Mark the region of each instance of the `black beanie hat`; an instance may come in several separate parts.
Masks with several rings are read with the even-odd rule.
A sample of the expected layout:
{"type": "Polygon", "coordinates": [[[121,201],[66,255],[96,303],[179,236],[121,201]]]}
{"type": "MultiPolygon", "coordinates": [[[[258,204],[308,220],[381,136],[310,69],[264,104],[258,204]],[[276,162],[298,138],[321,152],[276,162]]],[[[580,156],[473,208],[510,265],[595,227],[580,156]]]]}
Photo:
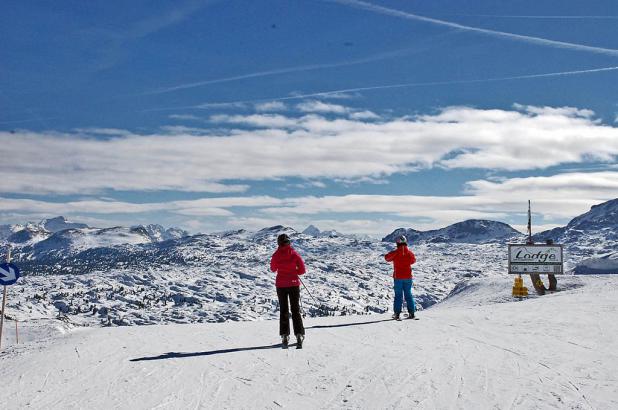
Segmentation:
{"type": "Polygon", "coordinates": [[[291,242],[289,236],[286,234],[280,234],[277,238],[277,242],[279,246],[285,245],[290,243],[291,242]]]}

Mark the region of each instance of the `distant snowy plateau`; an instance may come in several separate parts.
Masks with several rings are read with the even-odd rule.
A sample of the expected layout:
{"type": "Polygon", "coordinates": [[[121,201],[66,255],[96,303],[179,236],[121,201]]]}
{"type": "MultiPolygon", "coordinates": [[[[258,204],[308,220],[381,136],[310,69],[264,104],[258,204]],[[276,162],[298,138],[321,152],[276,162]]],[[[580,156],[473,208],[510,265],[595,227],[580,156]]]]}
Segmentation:
{"type": "MultiPolygon", "coordinates": [[[[424,232],[401,228],[380,240],[341,234],[335,231],[321,232],[312,225],[302,233],[285,226],[275,226],[251,233],[243,230],[213,234],[190,235],[181,229],[165,229],[158,225],[96,229],[58,217],[35,224],[0,225],[0,251],[4,254],[6,245],[11,244],[14,263],[22,269],[22,276],[17,284],[10,287],[7,315],[25,321],[57,318],[74,325],[132,325],[260,320],[279,317],[273,275],[269,270],[269,259],[275,248],[277,235],[285,232],[291,236],[294,246],[305,259],[308,272],[303,278],[308,290],[302,292],[302,307],[307,316],[333,316],[389,312],[392,304],[392,268],[381,256],[393,248],[394,238],[401,233],[406,235],[418,259],[414,267],[416,300],[425,309],[441,301],[457,287],[474,278],[489,278],[507,275],[507,243],[522,243],[526,236],[503,223],[484,220],[468,220],[442,229],[424,232]]],[[[539,242],[549,238],[565,246],[566,274],[616,273],[618,269],[618,198],[593,207],[589,212],[573,219],[567,226],[536,234],[533,238],[539,242]]]]}
{"type": "Polygon", "coordinates": [[[0,362],[0,409],[263,409],[400,408],[438,409],[533,408],[618,409],[618,356],[614,350],[618,339],[618,275],[599,275],[618,272],[618,198],[599,205],[562,227],[534,235],[537,242],[550,238],[564,245],[567,274],[559,277],[557,293],[517,300],[511,296],[512,277],[507,274],[507,243],[521,243],[526,237],[504,223],[481,220],[464,221],[432,232],[400,228],[380,241],[310,227],[302,233],[280,225],[253,232],[242,231],[193,235],[178,229],[164,229],[158,225],[96,229],[60,217],[34,224],[0,226],[2,252],[10,243],[15,262],[24,274],[9,290],[0,362]],[[308,267],[302,299],[307,337],[303,350],[280,349],[276,320],[278,313],[273,274],[267,268],[278,234],[289,234],[308,267]],[[392,240],[402,233],[408,236],[419,261],[414,265],[416,298],[420,304],[419,321],[392,321],[391,267],[381,256],[394,247],[392,240]],[[20,341],[16,343],[16,322],[20,341]]]}

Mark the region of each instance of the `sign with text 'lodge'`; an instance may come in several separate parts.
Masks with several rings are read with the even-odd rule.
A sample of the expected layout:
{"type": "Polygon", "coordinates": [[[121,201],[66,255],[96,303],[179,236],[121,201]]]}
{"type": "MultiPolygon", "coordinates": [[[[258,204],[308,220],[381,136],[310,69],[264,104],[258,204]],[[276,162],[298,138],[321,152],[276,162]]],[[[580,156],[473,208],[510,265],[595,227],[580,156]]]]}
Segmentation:
{"type": "Polygon", "coordinates": [[[550,274],[563,274],[563,250],[562,245],[555,245],[535,244],[531,245],[523,244],[509,244],[509,274],[527,274],[531,273],[550,274]]]}

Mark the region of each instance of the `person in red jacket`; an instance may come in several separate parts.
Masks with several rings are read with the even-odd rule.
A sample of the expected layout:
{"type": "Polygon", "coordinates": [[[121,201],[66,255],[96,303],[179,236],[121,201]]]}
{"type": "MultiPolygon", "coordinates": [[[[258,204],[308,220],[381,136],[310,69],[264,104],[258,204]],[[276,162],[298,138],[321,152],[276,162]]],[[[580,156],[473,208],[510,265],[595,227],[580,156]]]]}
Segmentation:
{"type": "Polygon", "coordinates": [[[292,247],[290,243],[290,239],[287,234],[282,234],[277,237],[278,248],[271,257],[270,268],[272,272],[277,272],[275,285],[276,285],[280,309],[280,334],[283,346],[287,347],[289,340],[290,329],[289,320],[289,307],[291,307],[294,333],[297,339],[297,347],[301,348],[305,335],[305,331],[300,310],[300,280],[299,275],[305,274],[305,267],[303,259],[300,256],[292,247]]]}
{"type": "Polygon", "coordinates": [[[384,256],[385,260],[389,262],[393,262],[394,268],[393,276],[394,280],[394,290],[395,294],[394,303],[394,313],[393,318],[399,320],[403,304],[403,297],[405,296],[406,303],[408,311],[408,318],[413,319],[416,311],[415,302],[412,293],[413,278],[411,265],[416,262],[416,258],[414,254],[407,246],[407,240],[405,236],[401,235],[396,239],[397,248],[384,256]]]}

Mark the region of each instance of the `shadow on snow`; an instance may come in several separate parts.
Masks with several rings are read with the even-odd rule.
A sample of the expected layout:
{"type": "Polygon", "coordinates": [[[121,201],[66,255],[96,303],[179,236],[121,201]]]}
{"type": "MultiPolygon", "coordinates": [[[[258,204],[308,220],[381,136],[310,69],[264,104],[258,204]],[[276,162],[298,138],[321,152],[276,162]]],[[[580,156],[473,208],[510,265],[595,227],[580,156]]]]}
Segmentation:
{"type": "Polygon", "coordinates": [[[316,325],[308,327],[305,328],[307,329],[312,329],[333,328],[345,327],[372,324],[390,321],[393,321],[393,319],[380,319],[382,320],[369,321],[363,322],[349,323],[330,325],[316,325]]]}
{"type": "MultiPolygon", "coordinates": [[[[257,350],[266,350],[270,349],[281,348],[282,346],[279,342],[279,344],[239,348],[223,349],[210,351],[198,352],[170,352],[157,356],[143,357],[129,360],[133,362],[145,361],[182,358],[214,355],[228,353],[257,350]]],[[[295,344],[290,344],[290,346],[295,346],[295,344]]]]}
{"type": "MultiPolygon", "coordinates": [[[[233,348],[199,352],[170,352],[156,356],[153,356],[130,359],[131,362],[147,361],[167,359],[175,359],[193,357],[217,355],[221,354],[247,351],[266,350],[282,348],[282,343],[260,346],[233,348]]],[[[379,320],[362,322],[327,325],[316,325],[305,328],[307,329],[313,329],[334,328],[365,325],[391,321],[393,319],[383,319],[379,320]]],[[[292,343],[288,346],[292,347],[296,346],[296,343],[292,343]]]]}

